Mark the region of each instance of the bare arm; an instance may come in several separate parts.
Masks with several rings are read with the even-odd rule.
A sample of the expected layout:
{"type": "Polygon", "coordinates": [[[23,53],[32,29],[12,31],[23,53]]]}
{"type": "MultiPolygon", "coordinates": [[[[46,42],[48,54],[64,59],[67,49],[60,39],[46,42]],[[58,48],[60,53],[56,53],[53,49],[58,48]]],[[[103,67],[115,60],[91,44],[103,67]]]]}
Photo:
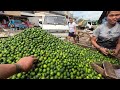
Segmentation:
{"type": "Polygon", "coordinates": [[[0,64],[0,79],[3,79],[8,77],[16,73],[16,65],[14,64],[0,64]]]}
{"type": "Polygon", "coordinates": [[[76,26],[74,26],[74,31],[76,34],[76,26]]]}
{"type": "Polygon", "coordinates": [[[116,46],[116,50],[115,48],[114,53],[113,55],[117,56],[120,50],[120,39],[119,37],[118,42],[116,46]]]}
{"type": "Polygon", "coordinates": [[[100,27],[97,27],[93,32],[93,34],[91,38],[91,42],[95,48],[96,47],[98,49],[101,47],[97,44],[96,40],[97,42],[97,37],[99,36],[100,32],[100,27]]]}
{"type": "Polygon", "coordinates": [[[116,47],[116,51],[118,51],[119,53],[120,47],[120,37],[118,40],[118,43],[116,47]]]}
{"type": "Polygon", "coordinates": [[[15,74],[19,71],[16,70],[22,71],[20,72],[25,72],[30,70],[32,67],[34,60],[36,60],[36,58],[32,56],[28,56],[30,57],[25,57],[20,59],[16,64],[0,64],[0,79],[4,79],[10,77],[10,76],[15,74]],[[17,68],[16,66],[17,64],[17,68]]]}
{"type": "Polygon", "coordinates": [[[93,45],[94,46],[102,52],[103,54],[108,55],[108,49],[107,49],[103,47],[102,47],[96,43],[97,39],[94,35],[91,39],[91,41],[93,45]]]}
{"type": "Polygon", "coordinates": [[[97,39],[95,36],[92,36],[91,38],[91,42],[95,48],[96,47],[98,50],[100,47],[102,46],[100,46],[96,43],[97,39]]]}

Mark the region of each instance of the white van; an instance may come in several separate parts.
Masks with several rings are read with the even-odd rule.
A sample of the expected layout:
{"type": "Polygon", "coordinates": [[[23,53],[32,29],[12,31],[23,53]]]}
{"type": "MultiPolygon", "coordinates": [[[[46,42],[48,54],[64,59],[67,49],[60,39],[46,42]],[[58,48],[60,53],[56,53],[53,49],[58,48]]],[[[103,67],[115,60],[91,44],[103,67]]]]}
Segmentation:
{"type": "Polygon", "coordinates": [[[86,25],[86,29],[87,28],[90,30],[94,30],[93,23],[94,22],[88,21],[86,25]]]}
{"type": "Polygon", "coordinates": [[[46,30],[50,32],[64,32],[69,30],[69,29],[66,18],[65,16],[57,15],[41,15],[43,16],[29,17],[28,16],[29,21],[35,24],[35,26],[39,26],[40,27],[44,30],[46,30]]]}

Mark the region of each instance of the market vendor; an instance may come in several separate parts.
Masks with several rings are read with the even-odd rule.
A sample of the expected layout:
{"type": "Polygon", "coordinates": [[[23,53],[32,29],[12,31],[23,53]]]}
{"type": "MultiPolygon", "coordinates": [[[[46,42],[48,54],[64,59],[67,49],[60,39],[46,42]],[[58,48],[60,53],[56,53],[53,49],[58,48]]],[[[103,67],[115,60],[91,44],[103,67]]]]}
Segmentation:
{"type": "Polygon", "coordinates": [[[17,73],[24,72],[25,72],[29,71],[32,67],[33,64],[36,59],[34,56],[27,56],[29,57],[24,57],[20,59],[17,63],[13,64],[0,64],[0,79],[5,79],[17,73]]]}
{"type": "Polygon", "coordinates": [[[108,21],[100,25],[97,29],[93,31],[93,34],[91,38],[91,41],[94,47],[95,47],[104,54],[107,55],[108,55],[108,50],[111,49],[114,51],[113,55],[116,56],[118,55],[120,48],[120,26],[117,21],[119,15],[120,15],[119,11],[108,11],[106,14],[107,20],[108,21]]]}

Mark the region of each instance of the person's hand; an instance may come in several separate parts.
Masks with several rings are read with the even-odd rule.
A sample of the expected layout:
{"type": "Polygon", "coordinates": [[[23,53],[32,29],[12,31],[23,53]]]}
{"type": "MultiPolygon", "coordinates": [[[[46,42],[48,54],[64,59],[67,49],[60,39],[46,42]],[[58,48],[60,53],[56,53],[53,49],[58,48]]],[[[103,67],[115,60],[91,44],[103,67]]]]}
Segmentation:
{"type": "Polygon", "coordinates": [[[103,54],[108,55],[108,49],[102,47],[99,49],[103,54]]]}
{"type": "Polygon", "coordinates": [[[113,52],[113,56],[117,56],[119,52],[118,50],[114,49],[113,48],[114,54],[113,52]]]}
{"type": "Polygon", "coordinates": [[[16,64],[20,65],[21,66],[21,70],[24,72],[25,72],[29,71],[32,67],[33,64],[36,59],[33,55],[32,56],[24,57],[19,60],[16,64]]]}

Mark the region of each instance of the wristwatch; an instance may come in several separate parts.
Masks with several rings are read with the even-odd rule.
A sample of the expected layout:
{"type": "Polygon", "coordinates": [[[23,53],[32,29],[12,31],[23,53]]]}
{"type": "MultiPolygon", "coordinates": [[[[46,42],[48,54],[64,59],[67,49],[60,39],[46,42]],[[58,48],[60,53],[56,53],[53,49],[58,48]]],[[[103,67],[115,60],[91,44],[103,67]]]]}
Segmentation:
{"type": "Polygon", "coordinates": [[[22,72],[21,66],[18,64],[14,64],[16,67],[16,73],[18,73],[22,72]]]}

